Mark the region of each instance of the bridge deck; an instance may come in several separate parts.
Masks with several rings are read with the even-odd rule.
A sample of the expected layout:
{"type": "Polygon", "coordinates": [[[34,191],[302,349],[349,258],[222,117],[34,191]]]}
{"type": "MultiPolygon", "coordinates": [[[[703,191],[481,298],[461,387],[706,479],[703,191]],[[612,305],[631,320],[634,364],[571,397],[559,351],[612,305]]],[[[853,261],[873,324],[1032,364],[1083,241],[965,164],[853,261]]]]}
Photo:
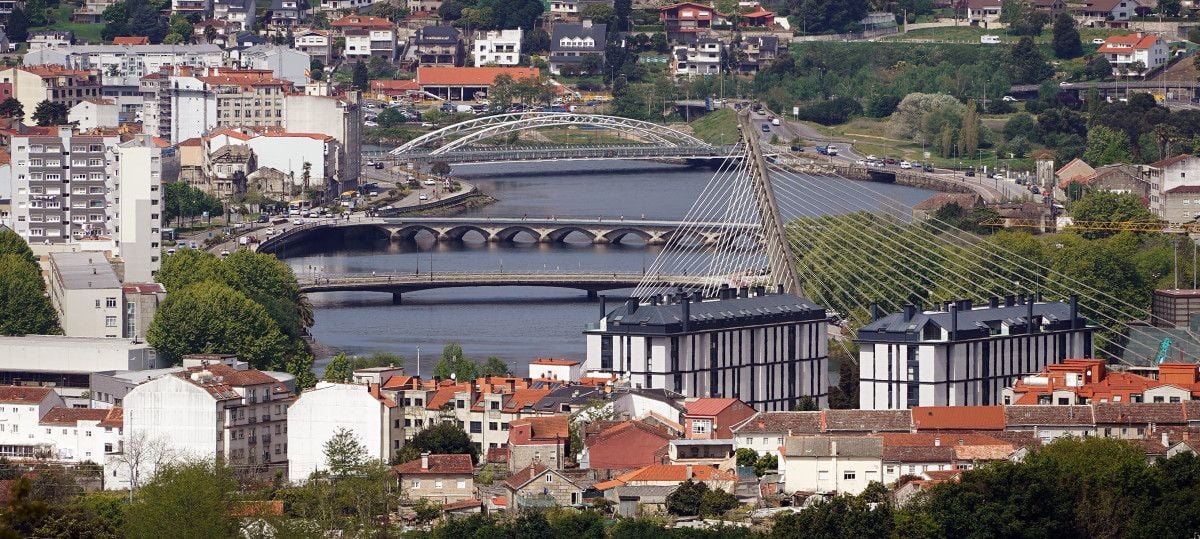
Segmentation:
{"type": "MultiPolygon", "coordinates": [[[[398,293],[439,288],[510,286],[536,286],[580,289],[590,292],[635,287],[646,277],[640,273],[472,273],[434,272],[379,275],[369,275],[310,277],[298,279],[301,291],[306,293],[340,291],[369,291],[398,293]]],[[[712,277],[667,276],[655,278],[668,286],[680,285],[690,288],[718,283],[721,279],[712,277]]]]}

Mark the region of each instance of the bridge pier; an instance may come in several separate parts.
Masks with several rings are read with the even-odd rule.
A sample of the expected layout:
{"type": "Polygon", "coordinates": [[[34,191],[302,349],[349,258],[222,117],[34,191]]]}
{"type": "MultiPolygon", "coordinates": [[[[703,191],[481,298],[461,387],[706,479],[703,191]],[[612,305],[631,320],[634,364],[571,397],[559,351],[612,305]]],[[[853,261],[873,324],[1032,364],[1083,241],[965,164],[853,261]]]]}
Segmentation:
{"type": "Polygon", "coordinates": [[[402,304],[402,292],[392,292],[392,305],[398,305],[402,304]]]}
{"type": "Polygon", "coordinates": [[[593,301],[598,299],[598,292],[593,290],[588,290],[587,293],[587,298],[589,301],[593,301]]]}

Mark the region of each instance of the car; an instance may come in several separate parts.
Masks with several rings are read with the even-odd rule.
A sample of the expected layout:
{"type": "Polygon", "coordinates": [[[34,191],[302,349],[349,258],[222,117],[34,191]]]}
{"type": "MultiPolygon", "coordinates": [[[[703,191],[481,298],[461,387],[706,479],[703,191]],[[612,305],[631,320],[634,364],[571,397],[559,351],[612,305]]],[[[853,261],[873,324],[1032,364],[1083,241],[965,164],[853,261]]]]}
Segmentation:
{"type": "Polygon", "coordinates": [[[772,125],[777,126],[781,125],[781,121],[777,118],[772,118],[771,121],[772,125]]]}
{"type": "Polygon", "coordinates": [[[1095,38],[1092,40],[1092,44],[1099,45],[1100,45],[1104,44],[1106,40],[1103,38],[1095,38]]]}
{"type": "Polygon", "coordinates": [[[269,236],[272,235],[276,234],[276,230],[273,228],[268,228],[265,233],[269,236]]]}
{"type": "Polygon", "coordinates": [[[385,166],[383,162],[377,162],[373,165],[376,170],[385,168],[385,166]]]}
{"type": "Polygon", "coordinates": [[[1002,97],[1002,101],[1007,102],[1016,102],[1019,100],[1011,96],[1006,95],[1002,97]]]}
{"type": "Polygon", "coordinates": [[[174,248],[169,248],[168,247],[167,252],[168,255],[176,253],[176,249],[174,248]]]}
{"type": "Polygon", "coordinates": [[[304,223],[303,219],[299,218],[297,218],[293,220],[293,224],[298,225],[300,225],[304,223]]]}
{"type": "Polygon", "coordinates": [[[884,159],[884,163],[887,165],[894,165],[898,164],[898,160],[894,158],[888,158],[884,159]]]}
{"type": "Polygon", "coordinates": [[[196,241],[190,241],[189,244],[189,248],[193,249],[197,249],[198,247],[198,245],[196,241]]]}
{"type": "Polygon", "coordinates": [[[379,192],[375,191],[371,191],[368,195],[371,197],[377,197],[379,196],[379,192]]]}
{"type": "Polygon", "coordinates": [[[1040,189],[1036,186],[1031,186],[1029,191],[1033,194],[1040,194],[1040,189]]]}
{"type": "Polygon", "coordinates": [[[762,123],[764,124],[761,124],[761,128],[762,132],[767,133],[765,132],[770,132],[770,125],[766,123],[762,123]]]}
{"type": "Polygon", "coordinates": [[[797,153],[801,153],[805,152],[805,150],[804,146],[798,145],[792,145],[791,147],[791,151],[797,153]]]}
{"type": "Polygon", "coordinates": [[[430,122],[422,122],[419,127],[426,128],[433,128],[434,124],[430,122]]]}
{"type": "Polygon", "coordinates": [[[1072,86],[1072,83],[1068,81],[1063,81],[1059,83],[1060,88],[1061,87],[1068,87],[1072,86]]]}
{"type": "Polygon", "coordinates": [[[378,123],[377,123],[373,121],[364,121],[364,126],[367,127],[378,127],[378,123]]]}
{"type": "Polygon", "coordinates": [[[230,255],[230,251],[226,249],[225,249],[221,251],[220,255],[221,257],[225,257],[230,255]]]}
{"type": "Polygon", "coordinates": [[[964,176],[969,177],[973,177],[976,175],[974,170],[967,170],[964,172],[964,176]]]}
{"type": "Polygon", "coordinates": [[[425,194],[420,194],[418,198],[422,201],[428,200],[428,196],[425,194]]]}
{"type": "Polygon", "coordinates": [[[249,237],[247,236],[243,236],[239,238],[239,245],[248,245],[249,241],[249,237]]]}
{"type": "Polygon", "coordinates": [[[432,179],[427,179],[422,183],[427,186],[432,186],[436,185],[436,181],[432,179]]]}
{"type": "Polygon", "coordinates": [[[265,214],[261,215],[260,215],[256,221],[258,223],[265,223],[269,222],[269,217],[265,214]]]}
{"type": "Polygon", "coordinates": [[[866,160],[870,161],[874,161],[878,159],[876,155],[871,154],[866,156],[866,160]]]}
{"type": "Polygon", "coordinates": [[[934,168],[931,164],[927,163],[923,165],[923,171],[929,173],[930,173],[934,172],[934,168]]]}
{"type": "Polygon", "coordinates": [[[901,161],[898,166],[902,169],[911,169],[912,167],[911,163],[907,161],[901,161]]]}
{"type": "Polygon", "coordinates": [[[860,159],[854,161],[854,164],[858,166],[866,166],[867,164],[865,160],[860,159]]]}

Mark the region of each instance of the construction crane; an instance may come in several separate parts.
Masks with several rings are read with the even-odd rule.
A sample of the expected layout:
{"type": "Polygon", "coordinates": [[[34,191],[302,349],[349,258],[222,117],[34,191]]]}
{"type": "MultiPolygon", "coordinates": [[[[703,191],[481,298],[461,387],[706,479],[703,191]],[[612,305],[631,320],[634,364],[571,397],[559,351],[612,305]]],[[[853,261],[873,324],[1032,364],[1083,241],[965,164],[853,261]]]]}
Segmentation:
{"type": "MultiPolygon", "coordinates": [[[[1200,233],[1200,223],[1173,224],[1161,221],[1119,222],[1097,221],[1074,221],[1065,228],[1092,231],[1116,231],[1149,232],[1179,234],[1200,233]]],[[[1043,230],[1056,228],[1054,223],[1039,219],[1015,219],[996,218],[983,221],[981,225],[986,226],[1008,228],[1030,228],[1043,230]]]]}

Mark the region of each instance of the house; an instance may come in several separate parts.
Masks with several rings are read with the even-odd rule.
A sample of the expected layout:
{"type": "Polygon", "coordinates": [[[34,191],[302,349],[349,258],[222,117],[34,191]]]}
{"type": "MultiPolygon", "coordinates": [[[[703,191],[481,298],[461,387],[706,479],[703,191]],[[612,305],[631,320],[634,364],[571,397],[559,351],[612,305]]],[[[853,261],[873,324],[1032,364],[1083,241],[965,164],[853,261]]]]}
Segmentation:
{"type": "Polygon", "coordinates": [[[171,13],[179,13],[183,15],[202,15],[212,11],[212,0],[171,0],[171,13]]]}
{"type": "Polygon", "coordinates": [[[112,99],[88,99],[80,102],[68,110],[68,123],[74,124],[82,131],[89,131],[99,128],[114,128],[119,126],[119,107],[112,99]]]}
{"type": "Polygon", "coordinates": [[[541,417],[531,417],[514,420],[509,423],[508,441],[509,457],[508,465],[510,470],[521,470],[534,463],[539,463],[555,469],[562,469],[566,464],[566,460],[571,454],[568,418],[566,414],[541,417]]]}
{"type": "Polygon", "coordinates": [[[515,472],[502,483],[507,497],[509,511],[518,511],[526,509],[541,509],[559,506],[575,506],[583,502],[583,489],[571,478],[561,471],[536,462],[515,472]]]}
{"type": "Polygon", "coordinates": [[[379,384],[339,384],[320,381],[316,386],[303,392],[289,408],[287,414],[287,425],[290,444],[288,475],[293,484],[304,482],[315,472],[327,470],[328,464],[323,445],[343,429],[350,431],[366,451],[365,457],[375,461],[386,462],[399,452],[404,441],[404,432],[401,422],[400,409],[395,401],[380,393],[379,384]]]}
{"type": "MultiPolygon", "coordinates": [[[[740,74],[754,74],[775,60],[781,51],[780,39],[773,35],[758,35],[756,36],[745,36],[741,43],[737,45],[737,49],[740,53],[738,68],[740,74]]],[[[781,49],[786,51],[786,45],[781,49]]]]}
{"type": "Polygon", "coordinates": [[[353,61],[380,58],[390,61],[396,59],[397,47],[397,39],[395,26],[389,19],[371,16],[350,15],[336,20],[331,23],[335,33],[345,39],[345,48],[341,54],[348,60],[353,61]]]}
{"type": "Polygon", "coordinates": [[[577,382],[581,379],[583,372],[583,367],[581,362],[573,360],[540,358],[531,361],[529,364],[529,378],[534,379],[543,378],[553,380],[560,380],[573,382],[577,382]]]}
{"type": "Polygon", "coordinates": [[[1083,178],[1090,177],[1097,171],[1080,158],[1076,158],[1054,172],[1054,176],[1059,184],[1074,182],[1083,178]]]}
{"type": "Polygon", "coordinates": [[[1005,429],[1005,424],[1004,406],[934,406],[932,407],[914,407],[911,411],[911,419],[914,430],[919,431],[947,432],[974,431],[1001,431],[1005,429]]]}
{"type": "Polygon", "coordinates": [[[549,61],[549,69],[552,74],[562,74],[564,69],[569,73],[582,73],[587,71],[589,66],[585,59],[590,56],[597,56],[602,66],[606,42],[607,25],[603,23],[594,23],[588,18],[579,23],[564,23],[555,25],[551,37],[549,61]]]}
{"type": "Polygon", "coordinates": [[[253,0],[212,0],[212,19],[224,23],[224,31],[233,33],[250,30],[255,27],[256,5],[253,0]]]}
{"type": "Polygon", "coordinates": [[[401,492],[410,499],[427,499],[445,504],[474,499],[475,495],[473,480],[473,467],[471,456],[466,454],[437,454],[423,453],[420,457],[393,467],[393,471],[396,475],[401,492]]]}
{"type": "Polygon", "coordinates": [[[1195,364],[1163,362],[1159,364],[1159,379],[1154,379],[1127,372],[1113,371],[1107,368],[1105,360],[1093,359],[1067,359],[1063,363],[1049,366],[1036,375],[1026,376],[1004,391],[1004,404],[1024,404],[1067,405],[1097,403],[1177,403],[1191,400],[1200,396],[1200,387],[1197,383],[1197,369],[1195,364]]]}
{"type": "Polygon", "coordinates": [[[653,464],[621,475],[614,479],[593,484],[593,488],[604,493],[606,498],[617,502],[615,489],[619,487],[652,487],[675,486],[688,480],[705,484],[711,489],[734,493],[738,479],[734,473],[719,470],[711,466],[678,464],[653,464]]]}
{"type": "Polygon", "coordinates": [[[8,458],[33,459],[42,456],[57,457],[58,452],[48,437],[38,435],[38,425],[41,419],[53,410],[63,408],[66,402],[51,387],[38,387],[7,385],[0,385],[0,405],[4,406],[5,424],[6,428],[0,431],[0,444],[4,448],[3,455],[8,458]]]}
{"type": "Polygon", "coordinates": [[[581,468],[600,470],[625,470],[641,468],[649,465],[666,463],[669,442],[674,439],[665,429],[659,428],[642,421],[626,420],[589,435],[583,442],[584,448],[579,458],[581,468]]]}
{"type": "Polygon", "coordinates": [[[1117,26],[1120,22],[1123,27],[1131,17],[1135,16],[1137,8],[1141,7],[1143,4],[1137,0],[1086,0],[1078,12],[1081,24],[1091,26],[1117,26]]]}
{"type": "MultiPolygon", "coordinates": [[[[1188,154],[1180,154],[1141,167],[1141,175],[1150,188],[1150,210],[1163,219],[1167,218],[1165,208],[1167,192],[1180,187],[1188,188],[1175,192],[1173,206],[1179,211],[1184,206],[1183,202],[1193,194],[1188,192],[1192,186],[1200,185],[1200,159],[1188,154]]],[[[1193,220],[1187,217],[1186,213],[1181,212],[1175,214],[1179,222],[1187,222],[1193,220]]]]}
{"type": "Polygon", "coordinates": [[[1031,0],[1031,4],[1036,11],[1049,15],[1052,20],[1062,13],[1066,11],[1066,4],[1064,0],[1031,0]]]}
{"type": "Polygon", "coordinates": [[[859,330],[856,341],[860,343],[860,407],[864,409],[895,409],[936,405],[989,405],[1001,402],[1002,391],[1021,375],[1039,370],[1066,357],[1091,357],[1093,327],[1079,313],[1076,296],[1072,296],[1068,302],[1042,302],[1022,294],[1019,298],[1009,295],[1001,305],[1000,298],[992,297],[986,306],[975,307],[971,300],[960,300],[925,311],[910,303],[902,312],[882,317],[874,309],[873,321],[859,330]]]}
{"type": "Polygon", "coordinates": [[[410,13],[424,12],[427,13],[436,13],[440,8],[442,4],[442,0],[406,0],[407,7],[410,13]]]}
{"type": "Polygon", "coordinates": [[[272,28],[278,30],[294,29],[298,27],[302,24],[305,14],[309,11],[310,7],[308,0],[272,0],[271,4],[268,10],[270,12],[269,23],[272,28]]]}
{"type": "Polygon", "coordinates": [[[983,25],[989,23],[997,22],[1000,17],[1002,4],[1001,0],[963,0],[960,4],[960,10],[965,10],[965,19],[972,24],[979,24],[983,25]]]}
{"type": "Polygon", "coordinates": [[[62,65],[52,64],[48,65],[28,65],[11,67],[0,70],[0,83],[12,84],[13,96],[22,104],[25,115],[24,124],[30,126],[34,125],[33,114],[38,104],[44,101],[64,104],[68,109],[87,99],[102,99],[101,84],[99,76],[90,71],[63,67],[62,65]]]}
{"type": "Polygon", "coordinates": [[[1070,189],[1073,184],[1092,191],[1103,191],[1121,194],[1133,194],[1141,198],[1148,206],[1150,194],[1150,185],[1142,176],[1138,166],[1125,164],[1110,164],[1096,168],[1092,174],[1085,176],[1077,175],[1059,182],[1059,187],[1064,190],[1070,189]]]}
{"type": "Polygon", "coordinates": [[[913,206],[913,220],[919,222],[927,221],[935,216],[945,207],[954,204],[962,211],[969,212],[983,204],[983,198],[976,193],[936,193],[925,200],[913,206]]]}
{"type": "Polygon", "coordinates": [[[724,54],[724,45],[719,39],[708,37],[700,37],[694,43],[676,46],[673,51],[672,58],[672,71],[677,76],[716,75],[721,73],[724,54]]]}
{"type": "Polygon", "coordinates": [[[245,177],[257,168],[257,160],[252,149],[248,146],[236,144],[227,144],[219,147],[207,157],[204,168],[208,188],[202,189],[207,193],[222,199],[232,195],[245,192],[245,177]]]}
{"type": "Polygon", "coordinates": [[[775,12],[765,9],[760,4],[756,4],[751,10],[740,13],[741,19],[740,25],[745,28],[770,29],[775,26],[775,20],[776,16],[775,12]]]}
{"type": "Polygon", "coordinates": [[[420,93],[420,85],[414,80],[370,80],[370,87],[371,97],[378,100],[389,101],[396,99],[412,98],[416,94],[420,93]]]}
{"type": "Polygon", "coordinates": [[[613,0],[549,0],[549,20],[556,22],[571,21],[578,21],[584,10],[588,5],[597,4],[606,5],[612,8],[614,4],[613,0]]]}
{"type": "Polygon", "coordinates": [[[1015,444],[986,434],[966,433],[886,433],[878,435],[883,441],[882,463],[883,467],[883,484],[891,484],[905,476],[922,475],[932,472],[945,472],[971,469],[985,462],[1005,460],[1018,448],[1015,444]]]}
{"type": "Polygon", "coordinates": [[[314,28],[304,28],[294,33],[294,48],[309,55],[311,58],[319,60],[324,64],[328,65],[332,57],[332,51],[330,35],[328,31],[314,28]]]}
{"type": "Polygon", "coordinates": [[[668,459],[670,464],[677,465],[704,465],[727,471],[734,471],[736,466],[735,453],[735,442],[734,438],[720,439],[674,439],[669,441],[668,450],[668,459]]]}
{"type": "Polygon", "coordinates": [[[828,386],[826,367],[828,317],[824,308],[807,299],[788,294],[768,293],[764,287],[738,290],[726,287],[714,298],[703,298],[698,294],[672,294],[666,297],[657,297],[646,303],[630,300],[609,311],[595,328],[586,330],[588,372],[625,377],[635,386],[664,389],[691,397],[719,396],[736,398],[760,410],[791,410],[805,397],[811,397],[818,407],[824,405],[828,386]],[[780,338],[786,334],[794,335],[802,345],[785,357],[776,353],[772,345],[756,347],[748,352],[715,344],[742,335],[754,335],[750,339],[780,338]],[[711,364],[724,365],[721,370],[711,370],[711,364]]]}
{"type": "Polygon", "coordinates": [[[506,66],[517,66],[520,62],[523,30],[520,28],[495,31],[477,32],[471,47],[474,66],[485,66],[489,65],[506,66]]]}
{"type": "Polygon", "coordinates": [[[1165,67],[1169,59],[1169,49],[1161,35],[1138,32],[1133,34],[1107,37],[1104,43],[1097,50],[1097,54],[1103,55],[1112,66],[1114,76],[1129,75],[1143,75],[1150,71],[1165,67]]]}
{"type": "Polygon", "coordinates": [[[1012,405],[1004,407],[1006,430],[1031,432],[1044,444],[1064,436],[1086,437],[1097,433],[1092,406],[1086,405],[1045,406],[1033,405],[1012,405]]]}
{"type": "Polygon", "coordinates": [[[27,41],[31,52],[43,49],[55,49],[69,46],[75,43],[75,36],[71,31],[59,30],[30,31],[27,41]]]}
{"type": "Polygon", "coordinates": [[[809,411],[775,411],[773,412],[758,412],[730,429],[738,449],[745,448],[754,450],[761,455],[773,453],[778,457],[782,457],[782,449],[786,437],[822,433],[823,412],[809,411]]]}
{"type": "Polygon", "coordinates": [[[500,75],[507,75],[514,80],[537,79],[542,75],[538,68],[509,67],[431,67],[423,66],[417,68],[416,81],[421,91],[445,99],[455,101],[466,101],[485,96],[500,75]]]}
{"type": "Polygon", "coordinates": [[[73,11],[71,17],[71,22],[86,24],[104,24],[103,14],[105,10],[116,2],[116,0],[87,0],[73,11]]]}
{"type": "Polygon", "coordinates": [[[1163,219],[1172,223],[1191,223],[1200,217],[1200,185],[1189,185],[1175,187],[1161,193],[1161,214],[1163,219]]]}
{"type": "MultiPolygon", "coordinates": [[[[84,337],[122,337],[123,308],[121,284],[115,271],[103,253],[91,252],[55,252],[50,254],[47,291],[59,319],[64,335],[84,337]]],[[[104,216],[104,210],[97,208],[98,215],[104,216]]]]}
{"type": "Polygon", "coordinates": [[[728,440],[734,437],[731,428],[741,423],[751,416],[755,414],[755,409],[736,398],[698,398],[685,403],[684,427],[687,439],[713,440],[711,439],[728,440]]]}
{"type": "Polygon", "coordinates": [[[658,8],[660,20],[664,23],[666,36],[670,41],[685,44],[694,43],[700,35],[711,29],[717,17],[715,9],[710,5],[691,2],[684,2],[658,8]]]}
{"type": "Polygon", "coordinates": [[[821,494],[859,494],[872,482],[883,482],[883,438],[879,436],[792,436],[786,438],[779,466],[784,478],[783,492],[791,494],[799,492],[821,494]]]}
{"type": "Polygon", "coordinates": [[[405,53],[405,61],[423,67],[455,67],[462,66],[464,62],[462,37],[458,29],[450,26],[427,26],[418,29],[414,37],[410,40],[405,53]]]}

